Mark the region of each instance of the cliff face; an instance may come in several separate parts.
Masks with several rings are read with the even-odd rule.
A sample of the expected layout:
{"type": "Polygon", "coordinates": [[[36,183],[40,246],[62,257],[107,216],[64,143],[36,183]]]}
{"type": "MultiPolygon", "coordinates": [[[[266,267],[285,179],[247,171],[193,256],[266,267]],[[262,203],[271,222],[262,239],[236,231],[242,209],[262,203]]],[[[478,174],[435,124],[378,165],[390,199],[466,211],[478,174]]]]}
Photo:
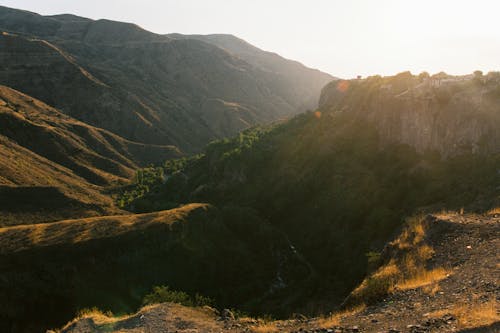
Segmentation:
{"type": "Polygon", "coordinates": [[[324,111],[341,112],[351,112],[364,119],[368,119],[376,125],[382,142],[407,144],[415,148],[418,152],[438,151],[443,157],[465,153],[500,153],[500,76],[494,73],[482,78],[462,77],[443,79],[430,78],[422,80],[405,73],[394,77],[383,78],[377,77],[353,81],[335,81],[324,87],[320,101],[320,109],[324,111]]]}

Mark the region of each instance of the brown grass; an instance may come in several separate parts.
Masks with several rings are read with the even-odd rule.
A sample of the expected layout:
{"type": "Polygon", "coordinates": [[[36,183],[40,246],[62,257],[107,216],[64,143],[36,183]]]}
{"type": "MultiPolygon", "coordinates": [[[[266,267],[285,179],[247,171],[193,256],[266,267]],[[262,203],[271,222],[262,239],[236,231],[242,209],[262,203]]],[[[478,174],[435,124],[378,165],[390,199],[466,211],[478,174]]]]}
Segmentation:
{"type": "Polygon", "coordinates": [[[334,313],[328,316],[319,318],[315,323],[317,327],[326,329],[337,326],[340,326],[343,320],[348,317],[352,316],[365,310],[367,305],[361,303],[360,305],[353,307],[343,311],[334,313]]]}
{"type": "Polygon", "coordinates": [[[497,208],[494,208],[488,211],[487,214],[487,215],[491,215],[500,214],[500,207],[495,207],[497,208]]]}
{"type": "Polygon", "coordinates": [[[279,328],[275,325],[277,324],[272,322],[269,322],[265,323],[261,323],[254,326],[251,326],[250,331],[256,333],[274,333],[279,331],[279,328]]]}
{"type": "Polygon", "coordinates": [[[34,247],[84,242],[93,239],[97,239],[118,236],[133,231],[142,230],[156,224],[171,224],[177,221],[184,221],[193,210],[200,208],[207,209],[209,205],[203,204],[189,204],[180,208],[171,210],[152,213],[121,216],[113,216],[81,219],[69,220],[51,223],[27,225],[10,227],[0,228],[0,254],[16,252],[34,247]]]}
{"type": "Polygon", "coordinates": [[[75,320],[81,319],[84,318],[92,318],[97,325],[105,324],[108,323],[116,321],[116,317],[115,319],[110,311],[105,313],[97,308],[98,307],[94,307],[92,308],[85,308],[78,311],[77,316],[75,320]]]}
{"type": "Polygon", "coordinates": [[[407,226],[402,233],[392,244],[397,245],[398,248],[402,250],[411,249],[415,245],[421,242],[425,235],[425,229],[423,224],[424,216],[416,216],[414,217],[408,218],[406,222],[407,226]]]}
{"type": "Polygon", "coordinates": [[[436,293],[439,289],[438,282],[451,274],[451,270],[442,267],[438,267],[430,269],[427,268],[427,261],[432,258],[434,254],[434,250],[430,245],[425,242],[426,229],[423,216],[419,216],[408,219],[407,226],[396,240],[391,243],[392,247],[398,251],[394,257],[367,278],[352,292],[351,297],[355,304],[362,302],[370,302],[375,301],[388,294],[400,290],[405,290],[426,287],[425,291],[431,294],[436,293]]]}
{"type": "Polygon", "coordinates": [[[449,276],[450,273],[451,272],[443,268],[435,268],[437,269],[428,270],[422,269],[418,271],[414,275],[400,281],[394,286],[394,290],[403,290],[414,289],[435,284],[441,280],[449,276]]]}
{"type": "Polygon", "coordinates": [[[428,295],[433,296],[440,290],[439,282],[437,282],[423,287],[423,291],[428,294],[428,295]]]}
{"type": "Polygon", "coordinates": [[[436,311],[429,314],[430,318],[438,318],[450,313],[456,317],[460,328],[471,328],[490,325],[496,322],[500,321],[498,302],[494,299],[492,299],[485,303],[464,304],[456,305],[449,309],[436,311]]]}
{"type": "Polygon", "coordinates": [[[121,318],[113,317],[112,312],[105,313],[95,307],[91,308],[86,308],[79,310],[76,317],[65,325],[62,329],[48,330],[47,333],[58,333],[66,329],[75,323],[83,319],[87,318],[91,318],[95,325],[99,326],[112,324],[118,321],[121,318]]]}

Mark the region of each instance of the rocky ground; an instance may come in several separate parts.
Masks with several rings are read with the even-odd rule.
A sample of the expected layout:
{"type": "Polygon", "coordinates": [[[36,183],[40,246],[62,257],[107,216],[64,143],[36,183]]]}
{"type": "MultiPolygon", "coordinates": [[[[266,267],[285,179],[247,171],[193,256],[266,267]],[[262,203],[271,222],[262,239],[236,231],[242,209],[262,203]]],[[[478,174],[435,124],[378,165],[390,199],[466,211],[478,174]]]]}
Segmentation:
{"type": "Polygon", "coordinates": [[[73,333],[94,332],[238,332],[253,332],[257,333],[272,332],[319,332],[332,333],[355,332],[419,333],[428,332],[500,332],[499,302],[500,298],[499,276],[500,270],[500,214],[480,215],[463,215],[451,213],[429,217],[432,221],[431,228],[426,234],[427,241],[435,251],[428,263],[430,267],[442,267],[448,271],[445,278],[402,290],[395,289],[386,298],[375,304],[319,318],[301,318],[288,320],[267,322],[249,318],[234,319],[231,313],[227,312],[220,313],[210,308],[188,308],[174,304],[161,304],[144,308],[135,315],[121,318],[111,318],[101,315],[87,315],[68,324],[61,332],[73,333]]]}

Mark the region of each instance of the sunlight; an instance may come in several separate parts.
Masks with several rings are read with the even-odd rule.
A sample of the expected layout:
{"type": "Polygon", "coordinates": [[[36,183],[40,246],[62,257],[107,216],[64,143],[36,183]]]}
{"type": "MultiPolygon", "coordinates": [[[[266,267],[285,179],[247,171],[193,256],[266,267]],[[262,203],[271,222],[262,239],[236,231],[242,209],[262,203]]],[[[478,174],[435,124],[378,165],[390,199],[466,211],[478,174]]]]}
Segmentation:
{"type": "Polygon", "coordinates": [[[388,0],[374,1],[365,0],[343,1],[338,0],[296,1],[277,0],[272,2],[260,0],[250,2],[217,0],[207,3],[196,0],[176,1],[130,0],[120,1],[120,7],[113,3],[94,0],[84,2],[62,1],[6,0],[3,4],[46,14],[56,14],[68,12],[96,19],[104,17],[115,20],[133,22],[148,30],[158,33],[178,32],[188,34],[226,33],[235,35],[265,50],[271,50],[287,58],[299,60],[306,65],[321,69],[341,78],[353,78],[359,75],[392,75],[408,69],[417,74],[423,70],[433,73],[444,71],[451,74],[466,74],[478,69],[488,72],[499,68],[500,44],[497,14],[500,10],[500,2],[491,0],[467,1],[444,0],[440,1],[423,0],[416,2],[388,0]]]}

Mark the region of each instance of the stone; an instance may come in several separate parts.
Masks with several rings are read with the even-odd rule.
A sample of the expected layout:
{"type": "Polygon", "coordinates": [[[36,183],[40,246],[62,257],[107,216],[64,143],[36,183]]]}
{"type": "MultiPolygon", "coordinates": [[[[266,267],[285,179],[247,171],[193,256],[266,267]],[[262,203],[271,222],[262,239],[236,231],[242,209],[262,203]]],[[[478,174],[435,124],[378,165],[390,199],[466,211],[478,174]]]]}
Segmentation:
{"type": "Polygon", "coordinates": [[[235,320],[234,314],[228,309],[223,309],[221,316],[223,320],[235,320]]]}

